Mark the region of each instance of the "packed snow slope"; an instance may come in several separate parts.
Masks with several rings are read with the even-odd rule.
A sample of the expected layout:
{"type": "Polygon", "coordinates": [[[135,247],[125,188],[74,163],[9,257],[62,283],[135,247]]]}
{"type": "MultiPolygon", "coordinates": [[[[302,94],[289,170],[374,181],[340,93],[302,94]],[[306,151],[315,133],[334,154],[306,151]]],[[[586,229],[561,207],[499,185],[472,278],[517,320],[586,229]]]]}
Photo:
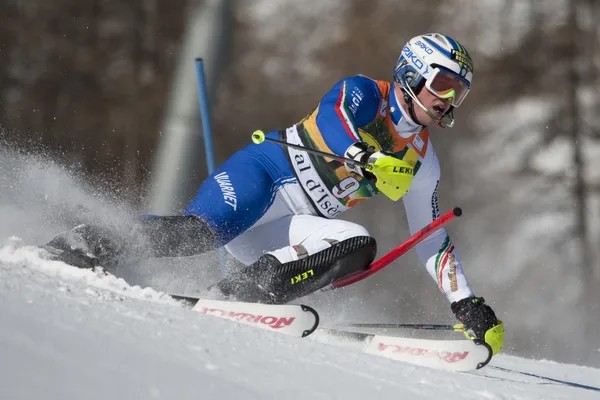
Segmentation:
{"type": "Polygon", "coordinates": [[[591,368],[499,355],[484,369],[471,373],[440,372],[361,353],[355,345],[339,343],[318,331],[309,338],[298,339],[205,315],[184,308],[158,291],[130,286],[122,279],[73,268],[62,263],[41,259],[39,251],[12,239],[0,245],[0,399],[14,400],[29,399],[63,400],[72,399],[261,399],[420,399],[600,399],[600,370],[591,368]]]}

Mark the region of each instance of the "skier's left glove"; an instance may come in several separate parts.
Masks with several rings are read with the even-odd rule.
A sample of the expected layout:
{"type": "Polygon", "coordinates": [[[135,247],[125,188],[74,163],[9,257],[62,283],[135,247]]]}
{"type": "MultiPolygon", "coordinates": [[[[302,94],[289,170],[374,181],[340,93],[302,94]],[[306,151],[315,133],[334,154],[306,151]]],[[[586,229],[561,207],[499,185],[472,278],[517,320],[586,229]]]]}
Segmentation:
{"type": "Polygon", "coordinates": [[[485,302],[483,298],[473,297],[469,297],[452,303],[451,308],[457,319],[462,322],[462,328],[467,338],[484,340],[492,349],[494,355],[498,353],[503,346],[504,332],[503,322],[498,320],[493,310],[485,302]]]}

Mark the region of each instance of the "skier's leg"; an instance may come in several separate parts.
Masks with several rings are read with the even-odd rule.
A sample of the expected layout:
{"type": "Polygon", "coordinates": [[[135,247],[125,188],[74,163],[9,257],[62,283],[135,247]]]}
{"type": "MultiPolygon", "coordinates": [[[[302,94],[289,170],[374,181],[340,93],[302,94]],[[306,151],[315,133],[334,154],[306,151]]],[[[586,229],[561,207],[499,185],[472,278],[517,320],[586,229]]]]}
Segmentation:
{"type": "Polygon", "coordinates": [[[332,220],[310,215],[293,215],[251,229],[228,244],[227,248],[232,255],[242,259],[248,255],[251,249],[253,257],[256,261],[238,273],[219,282],[217,286],[223,294],[232,296],[243,301],[271,303],[285,303],[323,288],[342,277],[365,268],[371,263],[376,254],[376,242],[362,226],[344,220],[332,220]]]}
{"type": "Polygon", "coordinates": [[[266,169],[248,152],[239,152],[233,156],[203,182],[197,194],[184,212],[185,216],[193,215],[198,217],[207,223],[213,233],[216,247],[224,245],[257,222],[267,210],[272,202],[276,185],[266,169]]]}
{"type": "Polygon", "coordinates": [[[182,216],[145,216],[134,223],[128,231],[122,232],[106,227],[81,225],[52,239],[45,247],[58,259],[75,266],[86,268],[101,265],[106,267],[114,265],[124,258],[146,258],[188,256],[202,253],[223,245],[255,223],[265,213],[272,201],[274,192],[278,186],[267,169],[261,156],[256,154],[256,146],[249,146],[235,154],[203,182],[197,194],[182,216]]]}
{"type": "MultiPolygon", "coordinates": [[[[147,226],[146,231],[153,234],[154,256],[187,256],[206,252],[224,245],[258,222],[271,206],[278,188],[291,178],[291,171],[282,171],[277,168],[277,162],[287,162],[282,154],[272,153],[266,154],[258,145],[249,145],[232,156],[204,181],[182,216],[156,217],[143,221],[147,226]]],[[[279,217],[271,212],[271,218],[279,217]]]]}

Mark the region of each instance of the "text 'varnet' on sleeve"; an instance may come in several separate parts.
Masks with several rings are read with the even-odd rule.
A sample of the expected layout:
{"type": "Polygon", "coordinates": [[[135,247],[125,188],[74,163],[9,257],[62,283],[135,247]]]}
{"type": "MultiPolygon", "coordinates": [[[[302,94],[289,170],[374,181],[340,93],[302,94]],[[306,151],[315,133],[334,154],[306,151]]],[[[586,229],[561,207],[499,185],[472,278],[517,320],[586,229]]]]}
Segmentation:
{"type": "Polygon", "coordinates": [[[379,109],[381,96],[376,81],[360,75],[340,80],[321,100],[316,118],[316,122],[326,144],[336,154],[343,155],[352,144],[360,140],[358,133],[358,128],[371,122],[376,116],[379,109]]]}

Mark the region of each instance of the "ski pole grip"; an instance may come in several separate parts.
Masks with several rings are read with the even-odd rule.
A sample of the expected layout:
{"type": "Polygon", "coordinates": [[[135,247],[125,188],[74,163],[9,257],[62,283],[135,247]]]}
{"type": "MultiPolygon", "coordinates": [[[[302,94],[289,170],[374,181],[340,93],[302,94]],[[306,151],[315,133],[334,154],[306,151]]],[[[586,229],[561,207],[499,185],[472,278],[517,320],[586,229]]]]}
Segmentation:
{"type": "Polygon", "coordinates": [[[265,136],[264,132],[260,130],[256,130],[252,135],[252,141],[256,144],[260,144],[265,141],[265,136]]]}

